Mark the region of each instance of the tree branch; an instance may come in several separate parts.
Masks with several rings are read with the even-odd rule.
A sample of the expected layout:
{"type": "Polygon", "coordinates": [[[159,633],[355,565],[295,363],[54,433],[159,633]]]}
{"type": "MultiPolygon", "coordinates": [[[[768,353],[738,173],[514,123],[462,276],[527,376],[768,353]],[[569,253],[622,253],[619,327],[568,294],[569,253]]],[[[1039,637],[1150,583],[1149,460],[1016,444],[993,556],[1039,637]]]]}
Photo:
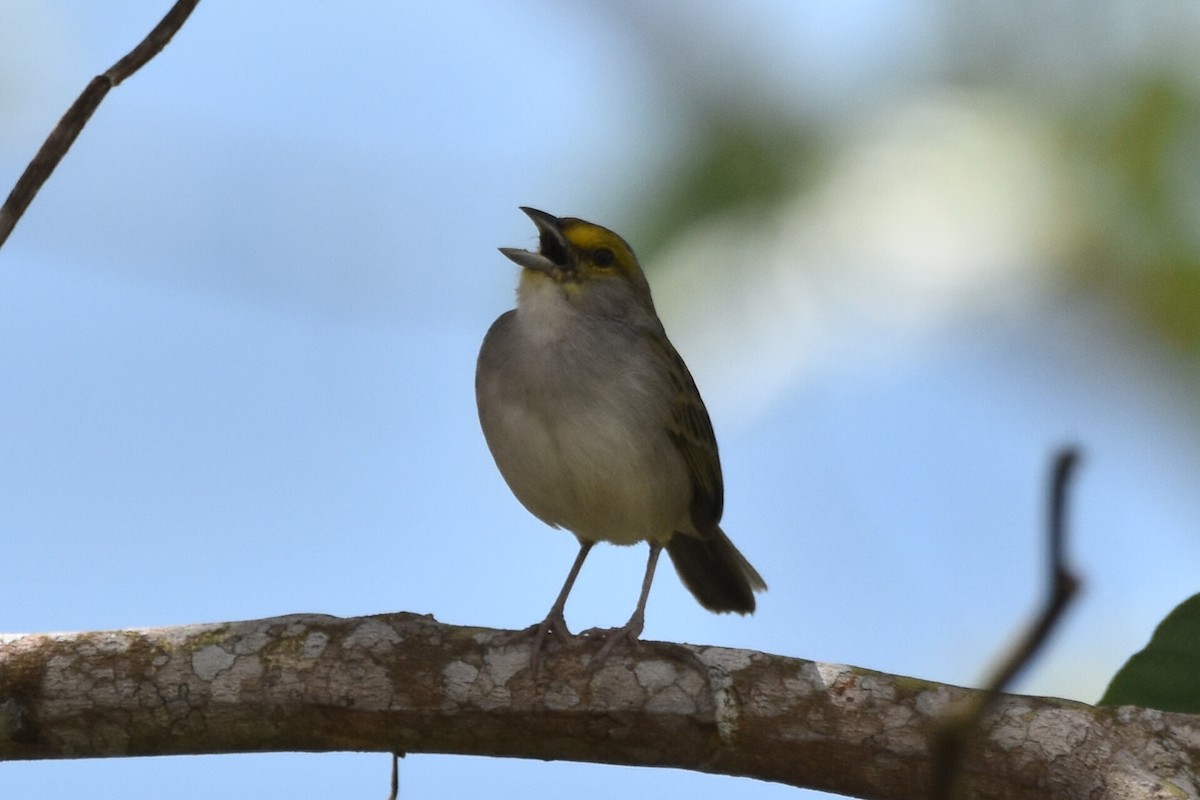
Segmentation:
{"type": "MultiPolygon", "coordinates": [[[[598,644],[582,642],[549,654],[537,685],[530,680],[528,644],[504,646],[501,631],[444,625],[427,616],[396,614],[349,619],[312,615],[160,629],[0,637],[0,760],[279,751],[437,752],[671,767],[750,777],[870,798],[926,798],[934,770],[930,742],[947,709],[976,695],[970,690],[866,670],[740,650],[648,642],[613,657],[592,675],[586,667],[598,644]]],[[[1132,708],[1104,709],[1056,699],[1001,695],[981,724],[981,738],[963,765],[962,782],[975,796],[1036,798],[1165,797],[1200,786],[1193,765],[1200,753],[1200,718],[1132,708]]]]}
{"type": "Polygon", "coordinates": [[[964,761],[964,753],[971,743],[980,721],[993,704],[1045,644],[1078,590],[1080,582],[1068,565],[1065,556],[1067,504],[1067,491],[1079,459],[1077,447],[1063,447],[1055,456],[1051,473],[1047,533],[1048,550],[1047,589],[1044,604],[1015,648],[997,665],[982,691],[976,693],[969,701],[949,715],[944,727],[935,740],[936,769],[932,800],[949,800],[954,794],[959,773],[964,761]]]}
{"type": "Polygon", "coordinates": [[[15,226],[38,192],[70,148],[96,109],[109,91],[134,73],[161,51],[181,27],[200,0],[177,0],[173,7],[146,37],[132,50],[102,74],[92,79],[84,90],[59,121],[16,183],[0,210],[0,248],[5,243],[15,226]]]}

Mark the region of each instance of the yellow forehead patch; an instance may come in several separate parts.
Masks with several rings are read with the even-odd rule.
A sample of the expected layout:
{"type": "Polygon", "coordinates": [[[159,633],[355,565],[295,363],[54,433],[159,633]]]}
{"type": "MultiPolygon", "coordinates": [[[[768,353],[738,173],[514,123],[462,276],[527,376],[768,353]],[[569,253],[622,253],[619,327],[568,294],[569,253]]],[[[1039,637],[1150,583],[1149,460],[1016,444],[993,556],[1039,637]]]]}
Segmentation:
{"type": "Polygon", "coordinates": [[[601,226],[578,219],[570,218],[562,220],[561,230],[564,237],[573,248],[582,253],[588,253],[600,248],[612,249],[617,264],[626,269],[637,262],[632,249],[619,235],[601,226]]]}

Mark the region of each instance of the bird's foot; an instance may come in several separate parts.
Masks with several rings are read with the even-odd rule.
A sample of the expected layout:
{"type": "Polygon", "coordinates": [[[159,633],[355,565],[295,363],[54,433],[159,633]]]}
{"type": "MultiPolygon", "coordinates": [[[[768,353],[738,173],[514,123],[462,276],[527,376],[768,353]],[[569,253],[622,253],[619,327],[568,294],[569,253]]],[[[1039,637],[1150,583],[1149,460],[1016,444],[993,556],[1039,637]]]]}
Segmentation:
{"type": "Polygon", "coordinates": [[[562,609],[553,608],[546,618],[540,622],[519,631],[507,635],[499,642],[503,645],[516,644],[532,637],[530,661],[533,679],[537,679],[540,672],[541,658],[547,644],[547,638],[551,636],[564,646],[571,641],[571,634],[566,624],[562,609]]]}
{"type": "Polygon", "coordinates": [[[622,642],[628,643],[631,647],[637,645],[644,626],[643,619],[636,614],[624,626],[609,629],[599,628],[590,629],[582,633],[580,637],[592,639],[603,639],[604,644],[590,662],[588,668],[589,672],[594,672],[600,668],[615,648],[622,642]]]}

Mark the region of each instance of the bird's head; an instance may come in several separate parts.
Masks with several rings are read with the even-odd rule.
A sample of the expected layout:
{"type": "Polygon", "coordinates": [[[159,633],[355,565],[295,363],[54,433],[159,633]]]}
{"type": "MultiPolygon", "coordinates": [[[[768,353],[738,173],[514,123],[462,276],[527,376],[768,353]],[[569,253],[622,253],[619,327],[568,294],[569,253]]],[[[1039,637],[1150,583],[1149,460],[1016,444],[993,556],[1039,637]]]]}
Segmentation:
{"type": "Polygon", "coordinates": [[[623,316],[620,312],[654,311],[648,283],[633,250],[619,235],[604,227],[576,218],[558,218],[537,209],[521,207],[538,228],[540,249],[536,252],[514,248],[500,248],[500,252],[523,268],[521,289],[540,287],[548,281],[557,286],[568,301],[587,311],[623,316]]]}

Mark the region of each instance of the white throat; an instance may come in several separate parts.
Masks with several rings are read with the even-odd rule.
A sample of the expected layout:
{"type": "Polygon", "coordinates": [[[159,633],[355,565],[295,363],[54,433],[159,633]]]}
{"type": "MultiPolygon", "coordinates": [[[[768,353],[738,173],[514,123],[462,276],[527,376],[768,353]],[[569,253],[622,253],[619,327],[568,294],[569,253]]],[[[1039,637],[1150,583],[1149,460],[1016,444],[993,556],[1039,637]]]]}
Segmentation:
{"type": "Polygon", "coordinates": [[[517,292],[517,319],[525,334],[545,339],[558,339],[570,333],[578,311],[566,297],[563,287],[548,277],[540,274],[522,276],[517,292]]]}

